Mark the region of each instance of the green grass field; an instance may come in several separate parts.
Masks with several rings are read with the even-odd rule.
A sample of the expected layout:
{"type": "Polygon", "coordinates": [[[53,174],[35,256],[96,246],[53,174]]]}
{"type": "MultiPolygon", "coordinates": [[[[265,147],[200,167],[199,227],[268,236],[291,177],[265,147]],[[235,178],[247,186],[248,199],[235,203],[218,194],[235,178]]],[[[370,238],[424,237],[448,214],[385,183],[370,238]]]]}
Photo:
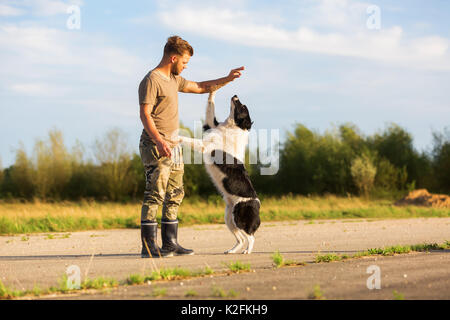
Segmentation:
{"type": "MultiPolygon", "coordinates": [[[[41,232],[66,232],[84,230],[123,228],[139,228],[141,203],[130,203],[126,204],[90,202],[86,201],[49,203],[35,201],[28,203],[20,203],[0,202],[0,235],[23,234],[41,232]]],[[[333,196],[317,197],[289,196],[279,198],[271,197],[261,197],[261,221],[268,221],[336,219],[346,219],[365,218],[372,219],[428,217],[450,217],[450,209],[443,209],[411,206],[401,207],[394,206],[391,200],[368,200],[357,197],[339,197],[333,196]]],[[[224,223],[224,210],[225,206],[223,200],[218,196],[204,200],[197,198],[185,198],[180,208],[179,219],[183,226],[197,224],[224,223]]]]}

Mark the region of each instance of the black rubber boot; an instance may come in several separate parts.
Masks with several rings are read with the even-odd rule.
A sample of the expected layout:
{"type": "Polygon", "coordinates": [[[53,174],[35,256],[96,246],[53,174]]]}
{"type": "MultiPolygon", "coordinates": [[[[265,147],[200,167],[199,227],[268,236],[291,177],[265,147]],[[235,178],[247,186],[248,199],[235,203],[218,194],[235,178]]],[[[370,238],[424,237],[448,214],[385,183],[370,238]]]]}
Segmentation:
{"type": "Polygon", "coordinates": [[[142,243],[141,258],[156,258],[168,256],[173,256],[173,253],[165,252],[163,253],[157,245],[157,231],[158,225],[156,221],[141,221],[141,239],[142,243]]]}
{"type": "Polygon", "coordinates": [[[164,252],[164,254],[171,253],[177,255],[190,255],[194,254],[194,251],[190,249],[186,249],[182,247],[178,244],[177,240],[178,220],[161,220],[161,228],[162,244],[161,252],[164,252]]]}

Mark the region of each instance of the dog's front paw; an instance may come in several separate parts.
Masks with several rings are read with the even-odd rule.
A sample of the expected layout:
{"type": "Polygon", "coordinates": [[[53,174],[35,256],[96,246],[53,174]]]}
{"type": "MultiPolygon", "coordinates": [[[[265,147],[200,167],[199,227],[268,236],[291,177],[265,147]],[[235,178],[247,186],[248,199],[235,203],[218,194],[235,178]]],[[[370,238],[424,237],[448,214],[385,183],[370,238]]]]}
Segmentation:
{"type": "Polygon", "coordinates": [[[210,91],[208,99],[208,101],[213,102],[214,102],[214,100],[216,93],[218,89],[219,88],[213,87],[211,87],[211,90],[213,91],[210,91]]]}

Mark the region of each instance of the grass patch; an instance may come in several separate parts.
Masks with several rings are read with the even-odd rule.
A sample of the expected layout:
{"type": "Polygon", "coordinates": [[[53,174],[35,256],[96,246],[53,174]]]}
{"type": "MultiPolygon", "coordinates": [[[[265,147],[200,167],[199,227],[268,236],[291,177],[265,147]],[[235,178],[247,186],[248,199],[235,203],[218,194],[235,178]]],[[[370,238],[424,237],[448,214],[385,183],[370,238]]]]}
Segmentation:
{"type": "Polygon", "coordinates": [[[213,274],[214,272],[210,267],[207,267],[203,270],[195,271],[191,271],[187,269],[179,268],[163,268],[158,271],[154,271],[149,274],[145,275],[139,274],[132,274],[125,280],[125,284],[130,285],[137,285],[147,283],[148,281],[165,280],[177,280],[189,278],[194,277],[199,277],[213,274]]]}
{"type": "Polygon", "coordinates": [[[427,244],[426,243],[424,244],[415,245],[411,246],[411,250],[414,251],[424,251],[437,250],[441,250],[450,249],[450,243],[449,241],[445,241],[444,243],[439,245],[440,244],[435,243],[427,244]]]}
{"type": "Polygon", "coordinates": [[[98,237],[104,237],[107,235],[101,235],[91,234],[90,236],[91,238],[98,237]]]}
{"type": "Polygon", "coordinates": [[[161,288],[155,287],[152,291],[152,296],[155,297],[161,297],[166,296],[167,292],[167,289],[165,288],[161,288]]]}
{"type": "MultiPolygon", "coordinates": [[[[0,200],[0,235],[17,234],[68,232],[83,230],[97,230],[119,228],[139,228],[141,203],[105,203],[81,201],[72,202],[47,203],[38,201],[27,203],[11,203],[0,200]]],[[[260,214],[262,222],[306,219],[311,224],[320,219],[343,219],[366,218],[374,219],[385,218],[444,217],[450,217],[450,209],[408,206],[404,207],[394,206],[392,200],[369,200],[358,197],[338,197],[334,196],[310,197],[286,195],[282,197],[262,197],[262,204],[260,214]]],[[[225,205],[219,196],[214,196],[207,200],[196,198],[185,198],[179,212],[179,219],[184,226],[198,224],[224,223],[223,212],[225,205]]]]}
{"type": "Polygon", "coordinates": [[[308,295],[308,299],[317,300],[324,300],[325,298],[321,289],[319,285],[315,285],[312,292],[308,295]]]}
{"type": "Polygon", "coordinates": [[[112,278],[106,278],[101,277],[93,279],[88,279],[84,280],[81,284],[81,289],[100,289],[107,288],[116,287],[120,284],[119,283],[118,281],[112,278]]]}
{"type": "Polygon", "coordinates": [[[395,289],[393,292],[394,299],[397,300],[404,300],[404,294],[402,294],[398,292],[395,289]]]}
{"type": "Polygon", "coordinates": [[[231,289],[227,292],[223,289],[220,287],[215,286],[213,287],[212,288],[212,295],[213,297],[228,298],[234,298],[239,296],[240,294],[240,293],[232,289],[231,289]]]}
{"type": "Polygon", "coordinates": [[[185,297],[193,297],[198,296],[198,294],[195,290],[191,289],[190,289],[185,293],[185,297]]]}
{"type": "Polygon", "coordinates": [[[232,273],[238,273],[243,271],[244,272],[249,272],[250,270],[250,264],[245,264],[239,261],[234,261],[236,262],[231,262],[227,264],[225,264],[232,273]]]}
{"type": "Polygon", "coordinates": [[[369,249],[367,250],[370,256],[371,255],[379,255],[388,256],[396,254],[403,254],[411,252],[411,247],[409,246],[402,246],[398,245],[400,246],[395,246],[380,248],[369,249]]]}
{"type": "Polygon", "coordinates": [[[214,273],[213,269],[208,266],[206,268],[205,266],[205,271],[204,271],[206,275],[209,275],[214,273]]]}
{"type": "Polygon", "coordinates": [[[277,251],[272,255],[272,259],[274,263],[277,268],[282,267],[284,264],[284,257],[279,253],[281,252],[277,251]]]}
{"type": "Polygon", "coordinates": [[[341,261],[349,258],[348,257],[347,255],[339,255],[332,253],[327,253],[329,254],[321,255],[317,255],[315,259],[315,262],[318,263],[326,262],[326,263],[334,261],[341,261]]]}
{"type": "Polygon", "coordinates": [[[0,299],[10,299],[23,296],[24,294],[25,296],[25,292],[16,290],[13,290],[5,286],[1,280],[0,281],[0,299]]]}
{"type": "Polygon", "coordinates": [[[272,254],[272,259],[274,264],[276,268],[278,268],[286,266],[294,266],[305,265],[304,263],[293,261],[295,260],[285,260],[284,258],[279,251],[278,249],[277,251],[272,254]]]}
{"type": "Polygon", "coordinates": [[[160,278],[164,280],[173,280],[186,278],[192,276],[192,272],[189,270],[181,268],[174,268],[172,269],[161,269],[159,273],[160,278]]]}
{"type": "MultiPolygon", "coordinates": [[[[179,268],[171,268],[167,269],[162,269],[157,272],[153,272],[148,275],[133,274],[126,278],[124,281],[120,282],[112,278],[106,278],[100,277],[93,279],[88,278],[83,281],[78,288],[74,288],[69,285],[68,278],[66,274],[63,275],[58,282],[58,286],[53,286],[47,289],[43,290],[38,287],[33,288],[33,290],[13,290],[7,287],[0,281],[0,299],[11,299],[31,295],[36,295],[34,296],[56,293],[66,294],[64,293],[76,292],[81,290],[96,289],[96,290],[116,287],[120,285],[133,285],[142,284],[154,280],[172,280],[181,279],[194,276],[201,276],[207,274],[211,274],[212,269],[210,268],[196,272],[192,272],[188,270],[179,268]]],[[[154,289],[153,296],[165,296],[164,288],[160,291],[154,289]]]]}
{"type": "MultiPolygon", "coordinates": [[[[146,277],[140,274],[131,274],[126,280],[126,284],[131,285],[137,285],[145,283],[146,277]]],[[[148,281],[150,281],[149,279],[148,281]]]]}
{"type": "Polygon", "coordinates": [[[450,245],[449,241],[446,241],[442,244],[432,243],[426,244],[428,243],[413,245],[397,246],[393,246],[381,248],[369,249],[367,251],[369,255],[382,255],[387,256],[412,252],[420,252],[434,250],[441,250],[450,249],[450,245]]]}
{"type": "Polygon", "coordinates": [[[324,263],[335,261],[340,261],[345,260],[351,258],[359,258],[367,256],[377,255],[390,256],[397,254],[404,254],[412,252],[421,252],[433,250],[443,250],[450,249],[450,241],[446,241],[442,244],[432,243],[428,243],[413,245],[403,245],[392,246],[380,248],[372,248],[365,251],[358,252],[350,256],[345,254],[343,255],[333,253],[329,253],[325,255],[317,255],[315,259],[316,263],[324,263]]]}
{"type": "Polygon", "coordinates": [[[81,283],[79,288],[72,288],[68,282],[68,278],[65,273],[59,280],[57,286],[52,286],[47,289],[42,289],[36,285],[30,290],[14,290],[7,287],[0,281],[0,299],[12,299],[20,297],[29,296],[37,296],[46,295],[54,293],[60,293],[64,294],[81,290],[94,289],[98,290],[107,288],[116,287],[120,284],[117,280],[110,278],[105,278],[101,277],[93,279],[86,279],[81,283]]]}

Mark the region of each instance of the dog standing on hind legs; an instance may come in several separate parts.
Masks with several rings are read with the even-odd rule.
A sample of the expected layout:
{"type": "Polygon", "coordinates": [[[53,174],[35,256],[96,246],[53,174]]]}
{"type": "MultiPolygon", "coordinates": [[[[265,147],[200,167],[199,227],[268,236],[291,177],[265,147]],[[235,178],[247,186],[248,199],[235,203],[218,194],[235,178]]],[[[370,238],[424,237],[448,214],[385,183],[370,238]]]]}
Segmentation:
{"type": "Polygon", "coordinates": [[[214,102],[215,92],[211,92],[208,99],[206,114],[206,123],[203,128],[204,132],[203,139],[194,139],[182,136],[179,137],[181,143],[185,144],[202,153],[205,167],[215,186],[222,195],[226,205],[225,212],[225,223],[236,239],[236,244],[224,253],[236,253],[240,251],[245,254],[251,254],[255,240],[254,234],[260,226],[260,219],[259,214],[260,202],[244,166],[245,154],[245,149],[248,142],[248,136],[252,123],[247,107],[241,103],[236,95],[231,98],[230,113],[227,119],[219,124],[215,116],[215,106],[214,102]],[[243,248],[247,242],[247,248],[243,248]]]}

